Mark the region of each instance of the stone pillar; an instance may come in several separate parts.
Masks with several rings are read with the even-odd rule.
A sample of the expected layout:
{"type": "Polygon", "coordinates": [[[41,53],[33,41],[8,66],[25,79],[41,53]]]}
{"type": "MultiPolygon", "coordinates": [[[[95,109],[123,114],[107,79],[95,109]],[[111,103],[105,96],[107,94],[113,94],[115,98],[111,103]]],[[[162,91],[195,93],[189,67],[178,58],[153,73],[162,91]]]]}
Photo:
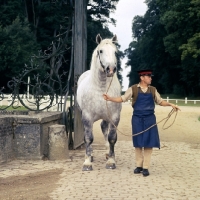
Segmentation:
{"type": "Polygon", "coordinates": [[[68,140],[65,129],[65,125],[62,125],[57,124],[49,126],[49,156],[48,154],[49,160],[64,160],[69,158],[68,145],[68,140]]]}

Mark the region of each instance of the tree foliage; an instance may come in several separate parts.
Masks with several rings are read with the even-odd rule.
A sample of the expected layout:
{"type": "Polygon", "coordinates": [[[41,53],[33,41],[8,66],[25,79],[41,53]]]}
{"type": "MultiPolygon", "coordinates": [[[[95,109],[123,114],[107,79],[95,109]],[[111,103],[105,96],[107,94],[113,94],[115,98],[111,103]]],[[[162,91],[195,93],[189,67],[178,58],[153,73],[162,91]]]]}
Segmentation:
{"type": "Polygon", "coordinates": [[[199,11],[200,5],[200,0],[183,0],[177,1],[169,0],[165,1],[161,0],[145,0],[148,8],[144,16],[136,16],[133,20],[132,28],[133,36],[133,42],[130,43],[129,47],[126,51],[129,60],[127,64],[131,66],[131,71],[129,75],[130,85],[136,82],[136,70],[144,68],[149,68],[154,70],[155,77],[153,79],[153,85],[155,85],[161,93],[172,93],[181,95],[200,96],[200,79],[198,79],[200,72],[199,62],[200,60],[200,28],[199,19],[200,15],[199,11]]]}
{"type": "Polygon", "coordinates": [[[21,23],[19,17],[17,17],[13,22],[12,24],[5,27],[0,27],[0,43],[1,41],[0,50],[0,61],[1,79],[1,83],[10,79],[14,76],[20,74],[20,72],[25,63],[30,59],[30,55],[35,53],[38,49],[38,45],[34,36],[29,27],[28,23],[27,22],[21,23]]]}
{"type": "MultiPolygon", "coordinates": [[[[18,75],[23,69],[25,64],[30,63],[31,56],[38,55],[38,50],[44,51],[48,49],[48,47],[55,43],[58,38],[57,36],[67,30],[67,39],[65,42],[66,49],[63,53],[64,62],[62,67],[65,71],[69,71],[71,55],[72,25],[73,21],[72,21],[74,13],[74,0],[7,0],[5,1],[0,1],[0,12],[1,16],[0,23],[0,83],[1,87],[7,83],[8,79],[18,75]]],[[[103,38],[113,36],[108,27],[108,23],[112,23],[115,24],[115,20],[110,17],[110,13],[114,11],[119,0],[88,0],[87,14],[88,34],[87,38],[88,40],[88,51],[87,55],[88,61],[88,69],[90,63],[91,55],[96,46],[95,37],[99,32],[103,38]]],[[[52,65],[52,59],[46,59],[46,65],[52,65]]],[[[120,72],[121,66],[119,65],[118,75],[122,81],[122,78],[120,72]]],[[[123,56],[122,52],[119,52],[119,56],[123,56]]]]}

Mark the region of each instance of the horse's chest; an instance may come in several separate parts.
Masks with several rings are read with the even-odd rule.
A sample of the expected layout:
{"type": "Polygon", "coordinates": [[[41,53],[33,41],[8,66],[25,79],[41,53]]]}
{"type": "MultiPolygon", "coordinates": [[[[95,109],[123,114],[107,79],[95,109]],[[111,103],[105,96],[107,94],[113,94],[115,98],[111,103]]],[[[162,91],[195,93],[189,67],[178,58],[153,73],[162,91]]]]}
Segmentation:
{"type": "MultiPolygon", "coordinates": [[[[106,85],[105,87],[96,86],[95,88],[95,84],[87,83],[86,84],[86,80],[83,88],[83,85],[79,86],[79,91],[81,94],[81,103],[80,102],[82,113],[95,121],[101,119],[107,119],[108,115],[108,110],[115,115],[119,115],[121,109],[120,108],[120,104],[111,102],[106,102],[103,97],[103,94],[106,93],[107,89],[106,85]]],[[[111,96],[119,96],[120,94],[120,88],[114,88],[110,87],[108,93],[111,96]]]]}

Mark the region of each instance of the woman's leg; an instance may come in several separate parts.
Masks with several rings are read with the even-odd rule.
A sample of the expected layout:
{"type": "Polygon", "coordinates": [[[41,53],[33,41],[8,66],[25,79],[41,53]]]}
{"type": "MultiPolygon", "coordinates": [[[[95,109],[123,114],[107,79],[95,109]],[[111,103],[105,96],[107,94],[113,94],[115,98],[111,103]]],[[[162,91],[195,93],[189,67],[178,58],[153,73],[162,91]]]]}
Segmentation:
{"type": "Polygon", "coordinates": [[[153,149],[154,148],[144,148],[144,157],[143,168],[145,169],[149,169],[150,165],[151,157],[153,149]]]}

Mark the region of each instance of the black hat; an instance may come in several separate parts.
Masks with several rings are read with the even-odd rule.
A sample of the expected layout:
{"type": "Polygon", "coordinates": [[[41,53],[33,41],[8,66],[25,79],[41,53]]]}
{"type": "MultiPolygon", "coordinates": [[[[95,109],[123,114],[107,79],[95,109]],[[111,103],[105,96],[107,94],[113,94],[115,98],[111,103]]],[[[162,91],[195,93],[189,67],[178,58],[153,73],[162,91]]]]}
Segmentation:
{"type": "Polygon", "coordinates": [[[146,70],[139,70],[137,71],[140,76],[146,76],[144,75],[150,76],[154,76],[152,73],[153,70],[149,69],[144,69],[146,70]]]}

